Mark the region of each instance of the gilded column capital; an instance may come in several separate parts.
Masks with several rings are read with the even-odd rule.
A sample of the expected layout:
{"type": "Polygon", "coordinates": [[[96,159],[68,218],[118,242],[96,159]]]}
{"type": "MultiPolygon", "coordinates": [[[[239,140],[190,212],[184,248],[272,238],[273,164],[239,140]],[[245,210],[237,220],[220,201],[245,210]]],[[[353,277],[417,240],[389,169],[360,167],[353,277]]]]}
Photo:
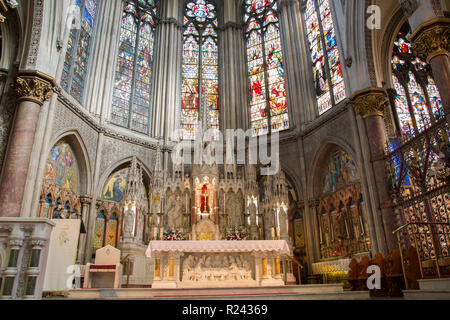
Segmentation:
{"type": "Polygon", "coordinates": [[[47,77],[39,76],[35,74],[20,74],[16,79],[13,88],[17,96],[17,102],[26,101],[30,101],[38,104],[42,106],[44,102],[48,101],[51,97],[53,93],[54,82],[53,79],[47,77]]]}
{"type": "Polygon", "coordinates": [[[353,95],[352,99],[356,113],[364,119],[372,117],[379,116],[383,117],[385,108],[389,103],[387,95],[384,89],[380,88],[370,88],[358,92],[353,95]]]}
{"type": "Polygon", "coordinates": [[[425,60],[429,63],[434,57],[441,55],[449,55],[450,48],[450,44],[449,40],[450,36],[450,18],[437,18],[421,25],[415,30],[411,36],[413,53],[425,60]]]}

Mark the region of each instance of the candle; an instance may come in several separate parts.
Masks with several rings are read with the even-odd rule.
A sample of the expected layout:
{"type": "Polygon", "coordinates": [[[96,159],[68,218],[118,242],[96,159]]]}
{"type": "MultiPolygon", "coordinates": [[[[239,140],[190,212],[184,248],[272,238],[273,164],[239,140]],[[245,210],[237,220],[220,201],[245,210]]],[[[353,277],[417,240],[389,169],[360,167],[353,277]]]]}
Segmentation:
{"type": "Polygon", "coordinates": [[[163,233],[164,229],[162,228],[160,228],[160,240],[163,240],[163,233]]]}

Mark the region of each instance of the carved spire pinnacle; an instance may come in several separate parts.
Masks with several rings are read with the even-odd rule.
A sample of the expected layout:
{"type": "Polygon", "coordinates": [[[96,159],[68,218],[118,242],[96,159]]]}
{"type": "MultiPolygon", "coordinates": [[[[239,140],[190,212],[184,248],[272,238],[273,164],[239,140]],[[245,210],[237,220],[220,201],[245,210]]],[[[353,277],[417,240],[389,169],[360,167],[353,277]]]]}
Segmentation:
{"type": "Polygon", "coordinates": [[[144,204],[145,195],[143,193],[144,188],[143,185],[143,173],[142,169],[138,164],[137,157],[133,156],[127,179],[127,185],[124,194],[124,200],[125,204],[134,204],[139,207],[144,204]]]}

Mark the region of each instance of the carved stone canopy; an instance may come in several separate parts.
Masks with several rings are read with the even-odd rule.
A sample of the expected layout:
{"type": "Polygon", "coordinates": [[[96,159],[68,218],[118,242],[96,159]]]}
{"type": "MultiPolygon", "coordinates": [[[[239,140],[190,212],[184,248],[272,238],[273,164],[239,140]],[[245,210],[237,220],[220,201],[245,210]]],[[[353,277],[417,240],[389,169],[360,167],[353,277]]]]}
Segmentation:
{"type": "Polygon", "coordinates": [[[402,7],[403,11],[408,18],[412,16],[417,9],[419,5],[418,0],[399,0],[400,4],[402,7]]]}
{"type": "Polygon", "coordinates": [[[450,18],[436,18],[418,27],[411,36],[412,42],[412,47],[414,54],[425,60],[429,63],[434,57],[441,55],[449,55],[450,48],[450,44],[449,40],[450,36],[450,18]]]}
{"type": "Polygon", "coordinates": [[[365,90],[355,93],[352,99],[356,113],[365,119],[370,117],[379,116],[383,117],[385,108],[389,101],[386,93],[384,89],[378,88],[370,88],[365,90]]]}
{"type": "Polygon", "coordinates": [[[20,74],[16,79],[13,88],[17,96],[17,102],[30,101],[42,106],[44,102],[48,101],[51,97],[53,93],[53,79],[32,74],[20,74]]]}

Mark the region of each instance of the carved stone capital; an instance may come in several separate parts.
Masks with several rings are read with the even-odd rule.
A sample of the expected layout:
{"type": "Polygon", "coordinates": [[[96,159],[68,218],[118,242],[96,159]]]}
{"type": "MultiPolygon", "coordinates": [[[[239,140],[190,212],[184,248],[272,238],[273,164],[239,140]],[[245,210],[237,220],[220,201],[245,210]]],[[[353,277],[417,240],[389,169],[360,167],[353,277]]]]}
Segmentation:
{"type": "Polygon", "coordinates": [[[364,119],[371,117],[379,116],[383,117],[385,108],[389,101],[386,93],[384,89],[378,88],[371,88],[358,92],[352,97],[352,99],[356,113],[364,119]]]}
{"type": "Polygon", "coordinates": [[[412,47],[414,54],[425,60],[429,63],[434,57],[442,55],[449,55],[450,47],[450,18],[437,18],[419,26],[414,32],[411,37],[412,41],[412,47]]]}
{"type": "Polygon", "coordinates": [[[13,87],[17,96],[18,102],[26,101],[30,101],[38,104],[42,106],[44,102],[48,101],[51,97],[53,93],[53,86],[52,82],[47,79],[42,78],[34,75],[21,75],[16,78],[15,83],[13,87]]]}
{"type": "Polygon", "coordinates": [[[81,200],[82,205],[90,205],[92,203],[93,199],[93,197],[88,195],[85,195],[80,197],[80,202],[81,200]]]}

